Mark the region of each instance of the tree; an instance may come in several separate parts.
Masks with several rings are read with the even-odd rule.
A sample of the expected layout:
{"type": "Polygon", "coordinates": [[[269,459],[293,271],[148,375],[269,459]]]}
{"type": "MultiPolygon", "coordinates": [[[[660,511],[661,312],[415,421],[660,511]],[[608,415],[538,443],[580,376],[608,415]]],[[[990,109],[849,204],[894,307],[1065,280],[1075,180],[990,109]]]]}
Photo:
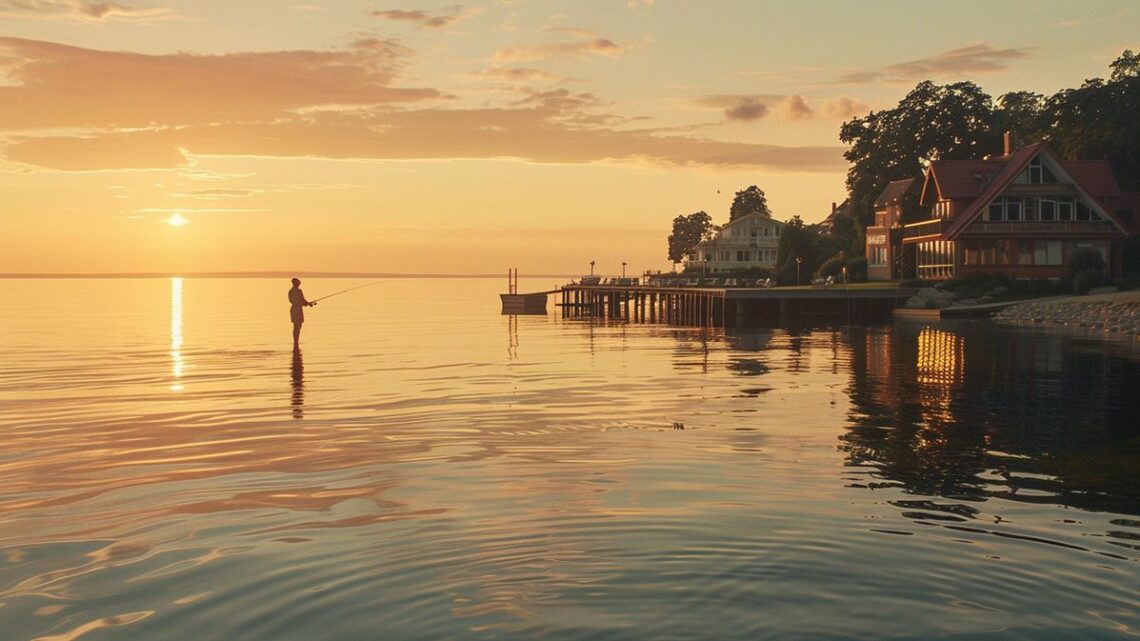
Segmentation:
{"type": "Polygon", "coordinates": [[[1042,133],[1054,150],[1064,157],[1093,159],[1108,158],[1124,191],[1140,191],[1140,118],[1135,117],[1140,111],[1140,55],[1126,49],[1119,58],[1111,64],[1112,73],[1108,81],[1098,78],[1085,81],[1080,88],[1061,90],[1046,100],[1042,112],[1042,133]]]}
{"type": "Polygon", "coordinates": [[[771,217],[771,212],[768,206],[764,191],[755,185],[753,185],[741,191],[736,192],[730,211],[729,223],[743,216],[756,212],[758,212],[765,216],[771,217]]]}
{"type": "Polygon", "coordinates": [[[687,216],[679,215],[673,219],[673,230],[668,238],[669,252],[668,259],[674,263],[680,262],[686,257],[694,257],[696,246],[703,240],[710,238],[716,230],[710,215],[703,211],[699,211],[687,216]]]}
{"type": "Polygon", "coordinates": [[[844,155],[852,164],[848,172],[847,183],[852,205],[852,215],[861,230],[873,222],[873,203],[889,181],[920,177],[931,160],[981,158],[989,154],[1000,153],[1002,132],[994,129],[994,111],[992,98],[971,81],[938,86],[929,80],[918,84],[895,108],[871,113],[844,123],[840,131],[840,140],[851,145],[844,155]]]}
{"type": "Polygon", "coordinates": [[[839,248],[834,238],[819,233],[815,227],[805,226],[797,215],[785,222],[787,226],[782,230],[777,255],[777,278],[780,283],[786,285],[796,285],[798,271],[801,282],[805,282],[815,272],[825,260],[836,254],[839,248]],[[798,264],[796,258],[800,259],[798,264]]]}

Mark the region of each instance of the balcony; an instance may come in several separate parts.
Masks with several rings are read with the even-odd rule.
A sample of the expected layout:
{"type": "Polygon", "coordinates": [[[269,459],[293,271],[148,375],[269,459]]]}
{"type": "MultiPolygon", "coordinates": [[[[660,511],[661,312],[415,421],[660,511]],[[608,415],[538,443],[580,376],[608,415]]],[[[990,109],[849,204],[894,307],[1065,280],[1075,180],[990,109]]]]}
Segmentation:
{"type": "Polygon", "coordinates": [[[988,222],[979,220],[969,225],[962,233],[963,238],[1003,236],[1085,236],[1112,235],[1119,232],[1112,224],[1105,221],[1058,221],[1042,222],[1038,221],[1030,222],[1023,221],[1005,222],[988,222]]]}
{"type": "Polygon", "coordinates": [[[943,223],[948,222],[943,219],[931,219],[916,223],[908,224],[903,227],[903,238],[904,242],[915,239],[941,235],[943,231],[943,223]]]}

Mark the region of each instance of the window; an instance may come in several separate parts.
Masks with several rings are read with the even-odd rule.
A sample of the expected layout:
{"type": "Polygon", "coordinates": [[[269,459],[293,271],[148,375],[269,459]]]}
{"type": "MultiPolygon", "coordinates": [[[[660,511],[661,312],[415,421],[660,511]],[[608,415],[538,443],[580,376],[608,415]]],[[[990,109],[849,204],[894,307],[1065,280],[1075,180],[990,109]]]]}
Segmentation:
{"type": "Polygon", "coordinates": [[[1004,221],[1004,204],[1003,199],[997,199],[989,205],[987,213],[986,220],[992,222],[999,222],[1004,221]]]}
{"type": "Polygon", "coordinates": [[[1022,220],[1022,202],[1018,199],[1006,199],[1005,206],[1005,213],[1007,221],[1018,221],[1022,220]]]}
{"type": "Polygon", "coordinates": [[[1062,264],[1061,251],[1062,246],[1061,241],[1034,241],[1033,265],[1047,265],[1054,266],[1062,264]]]}
{"type": "Polygon", "coordinates": [[[748,257],[750,252],[741,250],[737,250],[737,262],[746,262],[750,259],[748,257]]]}
{"type": "Polygon", "coordinates": [[[1033,246],[1033,241],[1019,241],[1018,256],[1018,264],[1025,265],[1032,265],[1034,257],[1033,246]]]}
{"type": "Polygon", "coordinates": [[[1057,202],[1055,199],[1047,198],[1041,198],[1039,201],[1039,219],[1044,222],[1051,222],[1057,220],[1057,202]]]}
{"type": "Polygon", "coordinates": [[[1033,184],[1041,184],[1042,180],[1042,164],[1041,157],[1037,156],[1031,160],[1026,170],[1026,178],[1028,183],[1033,184]]]}
{"type": "Polygon", "coordinates": [[[1057,219],[1060,221],[1073,221],[1074,207],[1073,199],[1063,197],[1058,200],[1057,207],[1057,219]]]}
{"type": "Polygon", "coordinates": [[[774,228],[775,234],[773,234],[777,237],[781,236],[780,235],[780,230],[779,226],[774,228]]]}

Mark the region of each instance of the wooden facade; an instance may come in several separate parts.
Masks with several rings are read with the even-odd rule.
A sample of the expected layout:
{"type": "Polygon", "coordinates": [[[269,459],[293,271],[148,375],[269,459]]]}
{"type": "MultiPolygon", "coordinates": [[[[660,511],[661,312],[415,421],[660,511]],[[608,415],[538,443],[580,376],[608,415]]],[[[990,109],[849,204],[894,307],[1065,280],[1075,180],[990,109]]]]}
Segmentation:
{"type": "Polygon", "coordinates": [[[1019,278],[1057,278],[1067,273],[1070,256],[1080,249],[1096,250],[1104,257],[1110,275],[1120,276],[1122,242],[1133,233],[1132,195],[1121,193],[1107,161],[1070,161],[1058,159],[1043,143],[1010,151],[1007,137],[1007,154],[996,158],[958,161],[934,161],[926,171],[919,203],[927,218],[902,226],[901,243],[892,250],[914,257],[914,276],[930,280],[942,280],[977,272],[1003,272],[1019,278]]]}

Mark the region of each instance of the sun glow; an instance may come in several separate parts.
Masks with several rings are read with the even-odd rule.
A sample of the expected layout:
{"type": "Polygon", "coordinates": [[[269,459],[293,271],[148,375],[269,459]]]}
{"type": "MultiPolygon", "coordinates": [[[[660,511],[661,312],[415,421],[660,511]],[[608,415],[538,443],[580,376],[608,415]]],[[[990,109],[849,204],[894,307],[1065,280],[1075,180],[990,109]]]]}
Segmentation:
{"type": "Polygon", "coordinates": [[[173,213],[170,217],[163,221],[167,224],[176,227],[180,227],[185,225],[189,223],[190,221],[182,216],[180,213],[173,213]]]}

